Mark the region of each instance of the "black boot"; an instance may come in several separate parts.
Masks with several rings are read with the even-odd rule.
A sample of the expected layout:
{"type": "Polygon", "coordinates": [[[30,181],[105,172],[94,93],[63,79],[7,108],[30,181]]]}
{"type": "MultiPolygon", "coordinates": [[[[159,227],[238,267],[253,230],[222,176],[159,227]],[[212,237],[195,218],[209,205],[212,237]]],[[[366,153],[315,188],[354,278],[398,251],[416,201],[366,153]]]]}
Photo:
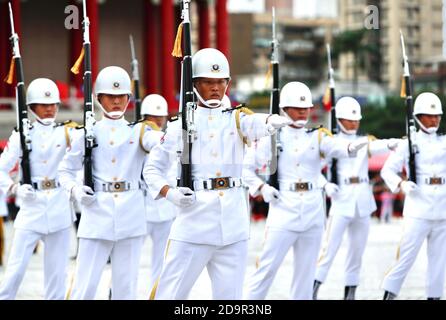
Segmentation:
{"type": "Polygon", "coordinates": [[[427,300],[440,300],[440,297],[428,297],[427,300]]]}
{"type": "Polygon", "coordinates": [[[317,280],[314,281],[313,290],[313,300],[317,300],[318,291],[320,286],[323,283],[317,280]]]}
{"type": "Polygon", "coordinates": [[[355,300],[355,293],[357,286],[345,286],[344,299],[345,300],[355,300]]]}
{"type": "Polygon", "coordinates": [[[384,293],[383,300],[394,300],[396,298],[396,294],[393,293],[386,290],[384,293]]]}

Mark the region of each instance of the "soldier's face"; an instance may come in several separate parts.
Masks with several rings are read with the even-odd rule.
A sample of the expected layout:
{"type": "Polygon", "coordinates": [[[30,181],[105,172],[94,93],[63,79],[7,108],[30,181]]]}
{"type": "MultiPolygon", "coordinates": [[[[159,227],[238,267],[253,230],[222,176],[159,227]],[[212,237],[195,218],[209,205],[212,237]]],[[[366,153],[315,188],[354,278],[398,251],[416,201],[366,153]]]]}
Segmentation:
{"type": "Polygon", "coordinates": [[[423,125],[425,128],[438,127],[439,127],[439,125],[441,120],[441,116],[439,115],[435,115],[421,114],[417,116],[419,120],[423,125]]]}
{"type": "Polygon", "coordinates": [[[146,116],[145,118],[146,120],[154,122],[158,127],[162,129],[165,125],[167,120],[165,116],[146,116]]]}
{"type": "Polygon", "coordinates": [[[292,120],[293,121],[303,120],[307,120],[309,116],[311,108],[299,108],[285,107],[284,110],[289,116],[292,120]]]}
{"type": "Polygon", "coordinates": [[[205,101],[213,99],[222,100],[226,91],[226,89],[229,83],[229,79],[222,79],[202,78],[198,78],[195,82],[195,87],[200,95],[205,101]]]}
{"type": "Polygon", "coordinates": [[[41,119],[55,118],[56,116],[57,111],[58,107],[58,104],[34,104],[30,107],[36,115],[41,119]]]}
{"type": "Polygon", "coordinates": [[[359,120],[355,120],[339,119],[339,120],[344,128],[347,130],[358,130],[359,126],[360,126],[360,122],[359,120]]]}
{"type": "Polygon", "coordinates": [[[129,97],[127,94],[117,95],[103,94],[99,94],[98,96],[98,100],[101,104],[104,109],[108,112],[118,111],[123,112],[126,108],[129,101],[129,97]]]}

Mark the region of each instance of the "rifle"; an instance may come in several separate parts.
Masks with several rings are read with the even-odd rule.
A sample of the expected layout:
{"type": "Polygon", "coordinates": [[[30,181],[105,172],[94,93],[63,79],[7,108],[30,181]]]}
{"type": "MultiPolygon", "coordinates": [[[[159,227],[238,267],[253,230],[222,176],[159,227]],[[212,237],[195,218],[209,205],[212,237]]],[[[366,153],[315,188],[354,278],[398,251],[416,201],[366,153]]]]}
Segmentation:
{"type": "Polygon", "coordinates": [[[93,127],[95,123],[94,112],[93,108],[92,87],[91,57],[91,49],[89,29],[90,22],[86,10],[86,0],[83,0],[83,30],[84,74],[83,78],[84,100],[84,129],[85,133],[84,138],[85,149],[84,162],[84,184],[94,190],[94,185],[92,169],[92,152],[94,147],[97,147],[95,136],[93,131],[93,127]]]}
{"type": "MultiPolygon", "coordinates": [[[[280,97],[279,84],[279,65],[278,50],[279,44],[276,35],[275,9],[276,8],[272,7],[272,30],[271,53],[271,64],[273,76],[273,84],[271,92],[270,101],[270,114],[279,114],[279,101],[280,97]]],[[[269,168],[270,175],[268,180],[268,184],[277,189],[279,189],[278,176],[278,168],[279,152],[281,148],[279,137],[279,133],[277,132],[271,136],[271,158],[269,168]]]]}
{"type": "MultiPolygon", "coordinates": [[[[9,2],[9,10],[11,29],[11,38],[10,36],[13,58],[12,63],[15,67],[16,79],[17,77],[16,92],[17,118],[17,126],[20,136],[20,142],[22,151],[21,164],[22,177],[21,184],[32,184],[31,179],[31,174],[30,161],[29,157],[32,150],[31,145],[31,141],[29,131],[31,129],[31,125],[28,116],[26,101],[24,78],[22,59],[20,53],[18,34],[15,32],[13,14],[11,4],[9,2]]],[[[7,82],[12,85],[12,77],[13,67],[10,71],[7,82]]]]}
{"type": "MultiPolygon", "coordinates": [[[[183,40],[184,53],[181,68],[181,91],[180,96],[181,98],[180,109],[182,128],[182,139],[183,147],[180,160],[181,164],[181,173],[179,183],[179,187],[188,187],[193,190],[193,186],[191,169],[192,151],[192,144],[196,135],[194,120],[194,111],[196,108],[196,104],[193,89],[192,68],[191,45],[191,32],[189,7],[191,0],[182,0],[182,6],[181,19],[183,20],[178,30],[177,41],[181,35],[181,31],[183,36],[183,40]]],[[[176,41],[173,53],[174,56],[181,57],[181,44],[176,41]]]]}
{"type": "Polygon", "coordinates": [[[141,111],[141,101],[139,89],[139,78],[138,61],[136,57],[133,39],[132,35],[129,36],[130,40],[130,46],[132,59],[131,63],[132,69],[132,77],[134,89],[135,107],[135,121],[138,121],[141,117],[140,113],[141,111]]]}
{"type": "MultiPolygon", "coordinates": [[[[332,68],[331,55],[330,45],[328,43],[326,46],[327,50],[328,68],[328,75],[330,95],[330,102],[331,106],[329,124],[329,129],[333,135],[338,133],[335,111],[335,88],[334,73],[334,69],[332,68]]],[[[330,169],[331,182],[337,184],[337,158],[332,158],[330,169]]]]}
{"type": "Polygon", "coordinates": [[[411,77],[409,69],[408,57],[406,56],[404,37],[402,32],[400,29],[401,44],[402,48],[403,68],[403,85],[404,95],[402,91],[401,97],[405,97],[406,105],[406,134],[408,138],[409,157],[408,170],[408,177],[412,182],[416,183],[416,176],[415,155],[417,151],[417,148],[415,140],[416,129],[415,124],[415,120],[413,114],[413,100],[411,82],[411,77]]]}

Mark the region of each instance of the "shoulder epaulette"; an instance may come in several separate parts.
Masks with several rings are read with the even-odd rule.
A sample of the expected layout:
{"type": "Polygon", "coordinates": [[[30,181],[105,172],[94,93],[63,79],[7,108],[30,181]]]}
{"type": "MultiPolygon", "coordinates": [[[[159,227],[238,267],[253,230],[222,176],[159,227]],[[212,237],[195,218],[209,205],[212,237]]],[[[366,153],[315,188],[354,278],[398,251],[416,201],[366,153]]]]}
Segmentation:
{"type": "Polygon", "coordinates": [[[247,106],[245,105],[247,104],[244,103],[240,104],[234,107],[230,107],[223,110],[222,109],[222,113],[227,112],[231,112],[241,109],[246,109],[250,110],[244,106],[247,106]]]}
{"type": "Polygon", "coordinates": [[[144,121],[146,121],[142,118],[138,120],[130,123],[129,122],[128,126],[133,126],[144,121]]]}
{"type": "Polygon", "coordinates": [[[306,131],[308,133],[310,133],[320,129],[323,128],[323,125],[320,125],[315,127],[309,128],[307,128],[306,131]]]}
{"type": "Polygon", "coordinates": [[[322,127],[317,128],[317,130],[319,133],[320,134],[327,134],[325,135],[330,136],[332,137],[333,135],[329,129],[328,131],[328,129],[321,126],[322,127]]]}
{"type": "Polygon", "coordinates": [[[373,141],[377,140],[376,136],[372,135],[368,134],[370,135],[367,135],[369,141],[373,141]]]}
{"type": "Polygon", "coordinates": [[[55,127],[64,126],[66,126],[70,128],[76,128],[80,125],[74,121],[70,120],[65,120],[67,121],[60,122],[55,124],[55,127]]]}

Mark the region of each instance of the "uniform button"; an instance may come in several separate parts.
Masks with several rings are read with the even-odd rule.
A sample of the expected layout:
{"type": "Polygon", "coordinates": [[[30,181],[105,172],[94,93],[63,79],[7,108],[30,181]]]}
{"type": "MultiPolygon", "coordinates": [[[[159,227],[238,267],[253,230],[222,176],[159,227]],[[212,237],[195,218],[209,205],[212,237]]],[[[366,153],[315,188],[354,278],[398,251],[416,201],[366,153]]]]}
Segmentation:
{"type": "Polygon", "coordinates": [[[213,157],[217,157],[218,155],[218,153],[217,152],[213,152],[212,155],[213,157]]]}
{"type": "Polygon", "coordinates": [[[116,128],[112,127],[114,128],[111,128],[111,131],[114,132],[116,131],[116,128]]]}
{"type": "Polygon", "coordinates": [[[300,164],[296,164],[296,166],[300,166],[300,164]]]}
{"type": "Polygon", "coordinates": [[[298,152],[298,149],[297,148],[293,151],[298,152]]]}
{"type": "Polygon", "coordinates": [[[219,195],[221,198],[224,194],[224,192],[220,191],[219,194],[219,195]]]}
{"type": "Polygon", "coordinates": [[[221,172],[219,171],[217,171],[216,174],[217,177],[220,177],[221,176],[221,172]]]}
{"type": "Polygon", "coordinates": [[[209,138],[213,138],[214,136],[214,134],[210,134],[209,137],[209,138]]]}
{"type": "Polygon", "coordinates": [[[303,179],[298,179],[298,182],[301,182],[302,180],[303,179]]]}
{"type": "Polygon", "coordinates": [[[112,158],[111,162],[114,163],[116,162],[116,158],[112,158]]]}
{"type": "Polygon", "coordinates": [[[114,194],[114,198],[118,198],[118,194],[114,194]]]}
{"type": "Polygon", "coordinates": [[[47,164],[47,160],[43,160],[43,162],[42,160],[43,164],[47,164]]]}
{"type": "Polygon", "coordinates": [[[112,139],[110,142],[110,145],[114,145],[114,141],[112,139]]]}
{"type": "Polygon", "coordinates": [[[45,145],[41,145],[41,148],[44,149],[45,147],[45,145]]]}
{"type": "Polygon", "coordinates": [[[210,121],[214,119],[213,118],[212,116],[208,116],[208,120],[210,121]]]}
{"type": "Polygon", "coordinates": [[[117,177],[113,177],[113,181],[117,181],[119,179],[117,177]]]}

